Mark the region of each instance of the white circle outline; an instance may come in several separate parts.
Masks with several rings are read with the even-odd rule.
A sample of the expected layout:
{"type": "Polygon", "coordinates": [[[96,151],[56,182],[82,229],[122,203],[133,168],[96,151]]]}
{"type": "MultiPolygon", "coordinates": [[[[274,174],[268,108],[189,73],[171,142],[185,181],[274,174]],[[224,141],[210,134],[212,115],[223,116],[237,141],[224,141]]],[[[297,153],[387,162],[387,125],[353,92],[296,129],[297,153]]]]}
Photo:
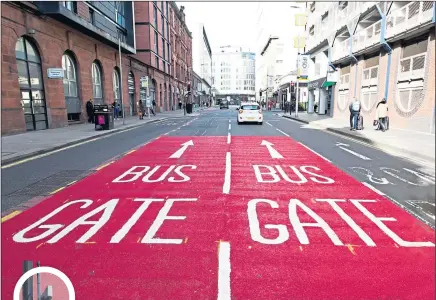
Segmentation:
{"type": "Polygon", "coordinates": [[[57,269],[50,267],[37,267],[28,271],[21,276],[16,285],[14,289],[13,300],[20,300],[20,291],[25,281],[32,276],[37,274],[38,273],[48,273],[57,277],[61,279],[66,286],[68,291],[68,296],[69,300],[75,300],[75,293],[73,285],[69,278],[61,271],[57,269]]]}

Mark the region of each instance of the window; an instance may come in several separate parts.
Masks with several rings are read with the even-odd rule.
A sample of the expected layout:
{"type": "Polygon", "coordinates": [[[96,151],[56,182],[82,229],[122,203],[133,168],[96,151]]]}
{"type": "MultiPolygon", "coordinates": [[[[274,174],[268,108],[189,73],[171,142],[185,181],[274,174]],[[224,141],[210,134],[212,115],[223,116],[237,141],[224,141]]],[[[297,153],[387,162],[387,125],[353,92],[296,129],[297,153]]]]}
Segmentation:
{"type": "Polygon", "coordinates": [[[95,19],[94,10],[90,8],[89,7],[89,12],[90,22],[91,24],[95,24],[95,19]]]}
{"type": "Polygon", "coordinates": [[[154,25],[157,30],[157,10],[156,6],[152,7],[154,8],[154,25]]]}
{"type": "Polygon", "coordinates": [[[78,12],[77,11],[76,1],[75,3],[75,1],[61,1],[61,4],[68,10],[74,13],[78,12]]]}
{"type": "Polygon", "coordinates": [[[93,97],[96,104],[99,104],[103,97],[102,92],[102,87],[101,70],[99,65],[95,62],[92,65],[92,73],[93,93],[93,97]]]}
{"type": "Polygon", "coordinates": [[[158,35],[156,31],[155,32],[155,41],[154,39],[155,45],[155,50],[157,56],[158,54],[158,35]]]}
{"type": "Polygon", "coordinates": [[[159,69],[159,59],[157,55],[156,56],[156,68],[159,69]]]}
{"type": "Polygon", "coordinates": [[[115,102],[120,102],[120,77],[119,73],[117,69],[114,69],[113,72],[113,84],[114,98],[115,102]]]}
{"type": "Polygon", "coordinates": [[[40,56],[35,47],[25,38],[22,37],[17,40],[15,49],[18,73],[18,78],[21,95],[21,103],[24,114],[26,129],[30,131],[48,128],[44,90],[42,79],[42,73],[40,56]]]}
{"type": "Polygon", "coordinates": [[[169,35],[170,29],[169,22],[165,23],[167,24],[167,32],[166,30],[167,36],[166,37],[169,42],[169,35]]]}
{"type": "Polygon", "coordinates": [[[62,58],[62,66],[64,73],[63,83],[64,87],[64,93],[65,97],[77,97],[77,81],[76,74],[75,65],[72,59],[69,55],[65,54],[64,54],[62,58]]]}
{"type": "Polygon", "coordinates": [[[164,3],[166,3],[166,15],[167,19],[169,19],[168,10],[169,4],[168,6],[169,2],[168,1],[164,3]]]}
{"type": "Polygon", "coordinates": [[[161,10],[163,14],[164,12],[164,1],[161,1],[161,10]]]}
{"type": "Polygon", "coordinates": [[[165,36],[165,26],[164,17],[162,14],[161,18],[162,30],[162,36],[165,36]]]}
{"type": "Polygon", "coordinates": [[[163,51],[162,56],[163,60],[167,59],[166,58],[165,51],[165,45],[164,47],[165,43],[164,38],[162,38],[162,46],[163,44],[162,51],[163,51]]]}
{"type": "Polygon", "coordinates": [[[120,1],[115,1],[115,20],[120,26],[125,27],[124,7],[124,2],[120,1]]]}
{"type": "Polygon", "coordinates": [[[170,51],[170,46],[168,42],[167,45],[167,55],[168,59],[166,60],[170,61],[171,56],[170,51]]]}

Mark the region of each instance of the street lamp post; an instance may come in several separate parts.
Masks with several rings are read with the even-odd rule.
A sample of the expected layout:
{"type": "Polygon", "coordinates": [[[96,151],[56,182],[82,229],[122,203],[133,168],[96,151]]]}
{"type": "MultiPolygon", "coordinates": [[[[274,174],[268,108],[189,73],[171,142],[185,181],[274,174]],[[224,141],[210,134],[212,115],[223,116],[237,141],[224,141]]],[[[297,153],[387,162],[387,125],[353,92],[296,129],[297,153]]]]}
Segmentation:
{"type": "Polygon", "coordinates": [[[122,111],[123,125],[125,125],[125,109],[123,101],[123,90],[122,69],[122,65],[121,46],[121,39],[119,35],[118,40],[119,60],[120,78],[120,98],[122,111]]]}

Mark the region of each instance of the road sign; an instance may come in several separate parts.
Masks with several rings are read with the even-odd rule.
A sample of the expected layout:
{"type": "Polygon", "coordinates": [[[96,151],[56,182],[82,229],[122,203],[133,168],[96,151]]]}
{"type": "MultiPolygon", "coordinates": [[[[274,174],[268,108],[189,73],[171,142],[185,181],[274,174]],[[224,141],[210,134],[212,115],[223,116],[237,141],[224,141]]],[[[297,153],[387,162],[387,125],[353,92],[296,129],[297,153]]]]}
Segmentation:
{"type": "Polygon", "coordinates": [[[298,66],[298,78],[305,80],[308,80],[309,70],[309,62],[310,56],[308,55],[299,55],[298,66]]]}
{"type": "Polygon", "coordinates": [[[301,14],[296,14],[295,17],[295,26],[305,26],[307,23],[307,14],[303,14],[305,13],[301,14]]]}
{"type": "Polygon", "coordinates": [[[53,79],[59,79],[64,77],[64,73],[63,68],[48,68],[47,70],[47,74],[48,78],[53,79]]]}
{"type": "Polygon", "coordinates": [[[302,36],[298,36],[294,37],[294,48],[301,49],[303,49],[306,45],[306,38],[302,36]]]}

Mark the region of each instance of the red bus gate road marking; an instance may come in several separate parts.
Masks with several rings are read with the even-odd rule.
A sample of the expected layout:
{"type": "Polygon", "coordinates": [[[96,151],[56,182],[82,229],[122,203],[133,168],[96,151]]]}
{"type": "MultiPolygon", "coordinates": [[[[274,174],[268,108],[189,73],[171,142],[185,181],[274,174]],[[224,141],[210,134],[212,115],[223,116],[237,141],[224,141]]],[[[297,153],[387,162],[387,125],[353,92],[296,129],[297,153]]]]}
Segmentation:
{"type": "Polygon", "coordinates": [[[370,299],[390,298],[413,299],[434,299],[434,244],[434,231],[385,199],[290,138],[276,137],[234,137],[229,145],[224,137],[164,137],[153,142],[58,193],[38,205],[3,223],[3,258],[2,298],[10,299],[13,288],[20,275],[22,260],[32,259],[61,270],[72,280],[79,299],[216,299],[218,295],[226,299],[370,299]],[[169,158],[190,141],[194,144],[188,146],[178,158],[169,158]],[[39,224],[34,224],[62,206],[66,207],[39,224]],[[226,163],[231,159],[231,174],[226,174],[226,163]],[[225,178],[230,180],[230,185],[224,189],[225,178]],[[226,252],[218,252],[220,244],[226,252]],[[266,148],[264,140],[271,144],[266,148]]]}
{"type": "Polygon", "coordinates": [[[434,231],[370,189],[291,139],[280,137],[236,137],[231,144],[232,162],[232,181],[231,194],[226,201],[226,213],[233,216],[227,227],[232,250],[231,254],[232,274],[232,296],[236,299],[434,299],[434,231]],[[261,144],[266,138],[284,158],[275,160],[261,144]],[[377,221],[372,215],[386,219],[377,221]]]}
{"type": "Polygon", "coordinates": [[[224,203],[222,193],[223,177],[216,174],[224,174],[224,160],[226,153],[226,138],[184,138],[170,137],[159,139],[136,151],[73,185],[62,190],[38,205],[3,223],[3,256],[2,299],[12,299],[12,289],[20,276],[23,259],[38,260],[43,264],[60,269],[71,279],[77,293],[77,299],[144,299],[145,295],[152,299],[216,299],[218,282],[218,241],[223,234],[224,226],[221,207],[224,203]],[[191,139],[194,143],[177,159],[170,158],[183,144],[191,139]],[[70,228],[75,221],[98,208],[103,210],[80,222],[89,224],[70,228]],[[25,229],[62,206],[61,211],[27,231],[25,229]],[[152,176],[148,176],[156,166],[160,166],[152,176]],[[126,174],[128,170],[136,171],[136,174],[126,174]],[[130,182],[112,182],[116,179],[130,182]],[[46,228],[37,228],[44,224],[46,228]],[[46,237],[40,236],[48,232],[46,237]]]}

